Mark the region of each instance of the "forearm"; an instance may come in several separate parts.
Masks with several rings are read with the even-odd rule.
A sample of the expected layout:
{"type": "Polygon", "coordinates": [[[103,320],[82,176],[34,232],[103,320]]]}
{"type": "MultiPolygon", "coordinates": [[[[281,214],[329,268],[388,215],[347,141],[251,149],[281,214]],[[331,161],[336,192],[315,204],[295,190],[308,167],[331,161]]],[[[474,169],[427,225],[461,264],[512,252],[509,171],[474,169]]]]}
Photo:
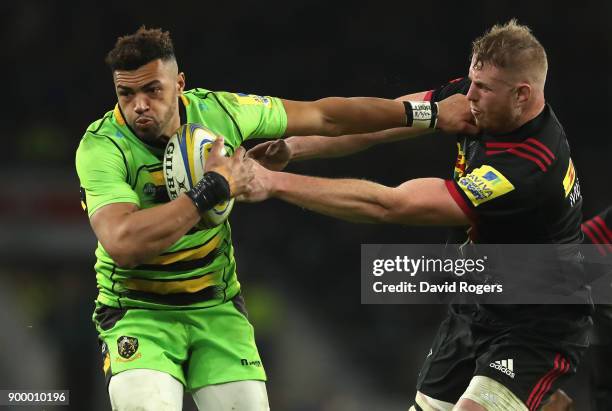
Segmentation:
{"type": "Polygon", "coordinates": [[[329,179],[305,176],[279,172],[275,172],[270,174],[270,195],[274,197],[313,211],[333,217],[357,223],[371,223],[384,222],[389,211],[386,199],[390,197],[392,189],[369,181],[350,179],[329,179]]]}
{"type": "Polygon", "coordinates": [[[303,102],[283,100],[284,107],[287,115],[287,125],[284,136],[293,136],[297,135],[304,136],[313,135],[336,136],[370,132],[406,126],[407,118],[404,104],[399,101],[368,97],[354,97],[350,98],[334,97],[329,97],[311,102],[303,102]]]}
{"type": "Polygon", "coordinates": [[[327,115],[327,129],[329,132],[324,134],[331,136],[339,136],[343,135],[377,131],[386,129],[406,126],[406,116],[404,107],[401,102],[379,98],[367,97],[361,97],[343,98],[332,97],[323,99],[316,102],[327,115]],[[339,100],[344,104],[338,104],[339,100]]]}
{"type": "Polygon", "coordinates": [[[379,132],[347,135],[336,137],[310,136],[296,136],[285,139],[289,146],[291,154],[291,161],[297,161],[314,159],[319,158],[330,158],[346,156],[365,150],[377,144],[388,143],[416,137],[432,133],[434,129],[423,129],[403,127],[394,129],[384,130],[379,132]]]}
{"type": "Polygon", "coordinates": [[[437,178],[421,178],[408,181],[394,188],[363,180],[347,179],[330,179],[311,177],[279,172],[273,172],[260,168],[258,177],[265,194],[251,197],[257,201],[270,197],[274,197],[313,211],[333,217],[359,223],[387,223],[407,225],[455,225],[462,226],[470,224],[468,218],[449,193],[444,180],[437,178]]]}
{"type": "Polygon", "coordinates": [[[107,250],[120,266],[132,267],[142,263],[162,253],[189,231],[200,219],[198,212],[192,201],[184,194],[172,201],[156,207],[140,210],[130,213],[120,220],[114,230],[113,252],[107,250]]]}

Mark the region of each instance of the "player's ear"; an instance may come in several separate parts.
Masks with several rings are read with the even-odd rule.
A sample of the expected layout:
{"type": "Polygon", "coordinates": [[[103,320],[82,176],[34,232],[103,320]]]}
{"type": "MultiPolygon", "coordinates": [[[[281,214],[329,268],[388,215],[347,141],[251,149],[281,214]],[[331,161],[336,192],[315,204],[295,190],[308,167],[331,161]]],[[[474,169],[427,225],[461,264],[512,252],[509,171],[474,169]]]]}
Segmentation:
{"type": "Polygon", "coordinates": [[[518,104],[523,104],[529,100],[531,93],[531,86],[528,84],[523,84],[519,85],[516,89],[516,100],[518,104]]]}
{"type": "Polygon", "coordinates": [[[180,72],[177,76],[177,90],[178,94],[182,94],[184,90],[185,86],[185,76],[184,72],[180,72]]]}

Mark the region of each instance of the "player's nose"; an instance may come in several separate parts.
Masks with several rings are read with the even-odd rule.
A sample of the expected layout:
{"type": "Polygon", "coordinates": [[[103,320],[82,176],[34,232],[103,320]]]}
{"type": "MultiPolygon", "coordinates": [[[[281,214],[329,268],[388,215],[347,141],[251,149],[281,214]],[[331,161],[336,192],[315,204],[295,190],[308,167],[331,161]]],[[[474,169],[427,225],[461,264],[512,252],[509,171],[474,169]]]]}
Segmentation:
{"type": "Polygon", "coordinates": [[[473,83],[472,83],[466,95],[467,99],[471,101],[476,101],[478,98],[478,93],[473,83]]]}
{"type": "Polygon", "coordinates": [[[146,98],[144,97],[137,97],[135,100],[135,104],[134,109],[136,113],[140,115],[141,114],[145,113],[149,108],[149,104],[146,98]]]}

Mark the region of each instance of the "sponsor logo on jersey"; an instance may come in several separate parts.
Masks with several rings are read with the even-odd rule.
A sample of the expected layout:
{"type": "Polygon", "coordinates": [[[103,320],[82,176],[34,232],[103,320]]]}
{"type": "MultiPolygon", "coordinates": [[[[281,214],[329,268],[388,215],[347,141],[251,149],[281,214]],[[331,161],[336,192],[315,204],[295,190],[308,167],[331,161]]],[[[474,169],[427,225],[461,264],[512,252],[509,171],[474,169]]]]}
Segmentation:
{"type": "Polygon", "coordinates": [[[271,98],[252,94],[238,93],[233,93],[236,97],[237,101],[240,105],[263,105],[267,107],[271,106],[271,98]]]}
{"type": "Polygon", "coordinates": [[[261,367],[262,365],[261,361],[259,360],[252,360],[250,361],[246,359],[241,359],[241,365],[246,366],[250,366],[261,367]]]}
{"type": "Polygon", "coordinates": [[[566,198],[569,196],[572,189],[576,180],[576,173],[571,158],[570,158],[567,170],[565,176],[563,180],[563,186],[566,198]]]}
{"type": "Polygon", "coordinates": [[[81,206],[84,211],[87,212],[86,193],[84,188],[82,187],[80,187],[80,194],[81,206]]]}
{"type": "Polygon", "coordinates": [[[460,143],[457,143],[458,153],[455,165],[454,171],[454,175],[455,179],[457,179],[465,174],[466,164],[466,160],[465,153],[460,143]]]}
{"type": "Polygon", "coordinates": [[[103,374],[107,374],[110,368],[110,355],[107,344],[103,343],[101,348],[101,352],[103,359],[103,374]]]}
{"type": "Polygon", "coordinates": [[[134,337],[126,336],[120,336],[117,341],[118,354],[123,358],[127,360],[134,360],[141,357],[139,352],[137,356],[133,356],[137,353],[139,346],[138,339],[134,337]]]}
{"type": "Polygon", "coordinates": [[[570,206],[574,207],[578,201],[582,199],[581,195],[580,186],[578,179],[576,179],[574,185],[574,186],[569,196],[570,206]]]}
{"type": "Polygon", "coordinates": [[[149,182],[144,185],[143,190],[144,195],[151,197],[153,197],[156,193],[156,188],[155,184],[149,182]]]}
{"type": "Polygon", "coordinates": [[[501,372],[507,375],[511,378],[513,379],[515,378],[515,374],[513,364],[513,359],[509,359],[505,360],[501,360],[492,362],[489,365],[490,367],[500,371],[501,372]]]}
{"type": "Polygon", "coordinates": [[[494,168],[488,165],[483,165],[458,180],[458,184],[473,204],[476,207],[483,203],[513,191],[515,188],[511,182],[500,172],[494,168]]]}

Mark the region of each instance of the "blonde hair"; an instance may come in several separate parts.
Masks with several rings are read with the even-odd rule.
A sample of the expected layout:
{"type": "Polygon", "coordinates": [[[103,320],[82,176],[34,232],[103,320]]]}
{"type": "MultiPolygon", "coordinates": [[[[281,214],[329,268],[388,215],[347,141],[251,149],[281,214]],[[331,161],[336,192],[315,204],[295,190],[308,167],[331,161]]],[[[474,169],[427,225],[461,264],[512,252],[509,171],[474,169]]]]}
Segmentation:
{"type": "Polygon", "coordinates": [[[515,18],[502,25],[495,25],[481,37],[475,40],[472,45],[472,56],[475,65],[488,63],[505,70],[514,75],[520,77],[520,81],[524,81],[543,89],[545,83],[548,66],[546,52],[541,44],[532,33],[529,27],[519,24],[515,18]]]}

